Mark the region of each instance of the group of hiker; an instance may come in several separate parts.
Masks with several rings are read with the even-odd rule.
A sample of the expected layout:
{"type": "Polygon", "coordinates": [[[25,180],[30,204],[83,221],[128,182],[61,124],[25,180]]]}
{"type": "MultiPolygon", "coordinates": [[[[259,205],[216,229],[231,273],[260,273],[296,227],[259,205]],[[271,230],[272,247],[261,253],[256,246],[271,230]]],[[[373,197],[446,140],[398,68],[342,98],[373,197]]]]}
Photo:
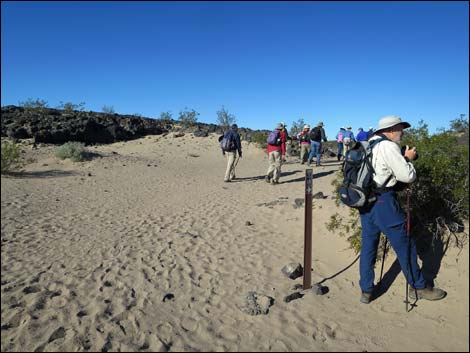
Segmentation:
{"type": "MultiPolygon", "coordinates": [[[[398,203],[397,192],[409,187],[417,177],[412,161],[417,158],[416,148],[407,146],[402,152],[399,144],[403,135],[403,130],[410,127],[409,123],[403,121],[398,116],[388,116],[381,119],[376,130],[371,127],[366,133],[361,127],[355,137],[351,127],[341,127],[336,136],[338,147],[338,160],[352,148],[355,141],[368,141],[370,145],[368,159],[371,167],[370,171],[374,186],[373,196],[358,207],[345,202],[343,198],[350,200],[358,190],[346,180],[348,176],[347,161],[342,166],[345,179],[341,200],[347,205],[359,209],[362,231],[361,235],[362,243],[360,258],[360,303],[369,304],[375,297],[377,288],[374,284],[375,275],[374,270],[377,256],[380,233],[386,236],[395,252],[406,279],[412,290],[409,296],[413,299],[440,300],[448,294],[441,289],[433,287],[433,282],[425,279],[417,261],[417,252],[415,243],[408,233],[407,226],[408,219],[398,203]]],[[[280,122],[267,138],[267,147],[269,166],[264,180],[273,185],[278,184],[281,173],[281,166],[285,156],[288,136],[285,123],[280,122]]],[[[302,164],[310,163],[316,155],[316,165],[320,166],[321,148],[322,141],[327,142],[323,122],[319,122],[315,128],[310,131],[310,126],[306,124],[297,136],[301,147],[300,155],[302,164]]],[[[229,132],[219,139],[224,153],[227,157],[227,166],[224,181],[229,182],[235,178],[236,154],[241,158],[242,153],[237,124],[233,124],[229,132]]]]}
{"type": "Polygon", "coordinates": [[[307,164],[310,165],[314,157],[316,157],[316,166],[321,166],[320,162],[322,149],[322,141],[325,142],[327,141],[326,133],[323,127],[324,126],[323,122],[319,122],[316,127],[310,130],[310,125],[304,125],[302,131],[297,134],[297,138],[300,144],[300,154],[301,164],[309,163],[307,164]]]}
{"type": "Polygon", "coordinates": [[[375,132],[373,127],[369,127],[369,129],[366,133],[361,126],[358,130],[357,136],[355,137],[351,126],[345,127],[341,127],[335,138],[336,138],[338,149],[337,158],[339,162],[343,156],[343,159],[346,154],[356,141],[360,142],[369,140],[373,136],[375,132]]]}

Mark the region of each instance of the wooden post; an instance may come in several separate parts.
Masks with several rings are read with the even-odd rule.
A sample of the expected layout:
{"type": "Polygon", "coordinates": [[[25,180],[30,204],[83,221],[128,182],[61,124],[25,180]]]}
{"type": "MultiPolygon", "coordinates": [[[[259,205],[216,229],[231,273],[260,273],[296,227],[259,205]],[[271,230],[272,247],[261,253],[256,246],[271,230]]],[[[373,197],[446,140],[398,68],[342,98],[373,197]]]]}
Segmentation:
{"type": "Polygon", "coordinates": [[[304,262],[303,285],[303,290],[311,288],[311,276],[312,254],[312,189],[313,169],[306,169],[305,188],[305,212],[304,235],[304,262]]]}

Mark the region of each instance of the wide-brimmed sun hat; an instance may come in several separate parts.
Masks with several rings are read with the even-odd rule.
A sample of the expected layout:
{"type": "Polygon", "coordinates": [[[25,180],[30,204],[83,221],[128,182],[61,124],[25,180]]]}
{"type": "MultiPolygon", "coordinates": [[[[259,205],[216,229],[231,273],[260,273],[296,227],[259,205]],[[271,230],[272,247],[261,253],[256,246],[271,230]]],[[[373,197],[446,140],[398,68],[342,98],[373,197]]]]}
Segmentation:
{"type": "Polygon", "coordinates": [[[285,126],[281,123],[279,123],[277,124],[275,129],[281,129],[285,126]]]}
{"type": "Polygon", "coordinates": [[[310,129],[310,125],[304,125],[303,129],[310,129]]]}
{"type": "Polygon", "coordinates": [[[408,122],[402,121],[400,117],[396,116],[388,116],[381,119],[380,119],[376,132],[379,131],[398,125],[402,125],[404,129],[408,128],[411,126],[408,122]]]}
{"type": "Polygon", "coordinates": [[[324,126],[324,123],[320,121],[321,122],[318,122],[317,126],[322,127],[324,126]]]}

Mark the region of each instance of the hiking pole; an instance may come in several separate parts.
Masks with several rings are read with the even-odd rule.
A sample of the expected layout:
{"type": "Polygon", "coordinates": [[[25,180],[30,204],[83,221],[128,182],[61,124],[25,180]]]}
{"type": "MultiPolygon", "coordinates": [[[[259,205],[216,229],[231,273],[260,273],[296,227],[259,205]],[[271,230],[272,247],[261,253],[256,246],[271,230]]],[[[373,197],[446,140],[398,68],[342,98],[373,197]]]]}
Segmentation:
{"type": "Polygon", "coordinates": [[[384,236],[384,243],[383,252],[381,268],[380,276],[379,280],[379,284],[381,284],[383,273],[384,266],[384,262],[386,257],[387,250],[387,246],[388,238],[384,236]]]}
{"type": "Polygon", "coordinates": [[[406,306],[406,312],[408,312],[408,306],[409,302],[408,298],[409,294],[409,283],[408,279],[410,276],[410,244],[411,246],[410,237],[410,188],[407,188],[406,190],[407,218],[406,223],[407,245],[407,268],[406,289],[406,296],[405,300],[406,306]]]}

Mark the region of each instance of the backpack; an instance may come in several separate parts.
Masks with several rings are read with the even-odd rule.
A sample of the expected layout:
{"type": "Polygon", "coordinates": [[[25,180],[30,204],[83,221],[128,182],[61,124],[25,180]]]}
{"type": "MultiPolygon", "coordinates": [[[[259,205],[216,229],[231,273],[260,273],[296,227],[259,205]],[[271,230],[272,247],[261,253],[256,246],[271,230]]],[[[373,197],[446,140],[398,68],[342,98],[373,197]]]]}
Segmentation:
{"type": "Polygon", "coordinates": [[[320,127],[316,126],[312,131],[311,129],[310,135],[310,139],[314,141],[321,141],[321,132],[320,127]]]}
{"type": "Polygon", "coordinates": [[[310,140],[310,135],[309,137],[310,133],[308,132],[304,133],[302,132],[299,139],[302,142],[309,142],[310,140]]]}
{"type": "Polygon", "coordinates": [[[235,148],[235,144],[232,136],[234,136],[228,132],[227,132],[220,141],[220,145],[221,149],[225,152],[234,150],[235,148]]]}
{"type": "Polygon", "coordinates": [[[343,142],[343,132],[339,132],[338,135],[337,142],[339,143],[343,142]]]}
{"type": "MultiPolygon", "coordinates": [[[[380,190],[373,179],[374,174],[374,170],[372,166],[372,150],[375,145],[388,138],[383,137],[374,140],[370,143],[366,141],[356,142],[348,152],[345,157],[344,163],[342,168],[344,177],[343,182],[339,189],[340,200],[346,205],[353,208],[360,208],[372,205],[376,201],[376,196],[380,190]]],[[[391,174],[384,184],[384,187],[391,178],[391,174]]]]}
{"type": "Polygon", "coordinates": [[[267,143],[270,145],[276,146],[280,146],[282,142],[281,141],[280,130],[275,130],[269,133],[267,140],[267,143]]]}
{"type": "Polygon", "coordinates": [[[351,145],[353,141],[352,138],[348,137],[344,137],[343,139],[343,143],[345,146],[349,146],[351,145]]]}

